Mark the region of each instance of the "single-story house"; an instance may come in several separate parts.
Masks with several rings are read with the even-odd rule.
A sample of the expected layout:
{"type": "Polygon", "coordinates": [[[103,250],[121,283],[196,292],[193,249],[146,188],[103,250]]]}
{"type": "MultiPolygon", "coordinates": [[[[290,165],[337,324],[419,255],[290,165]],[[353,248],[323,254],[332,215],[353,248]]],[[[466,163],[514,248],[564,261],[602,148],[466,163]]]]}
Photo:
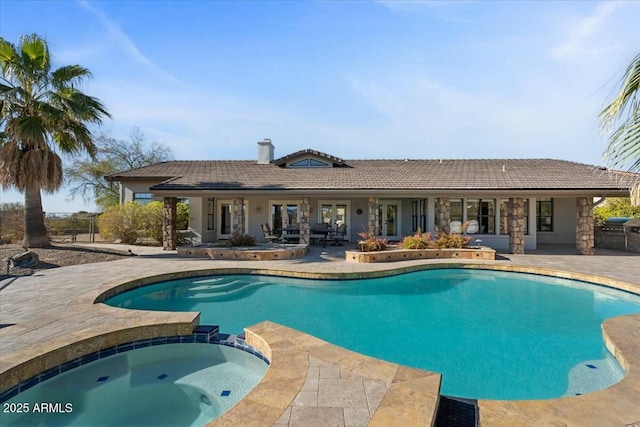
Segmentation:
{"type": "Polygon", "coordinates": [[[392,241],[420,230],[425,231],[467,232],[482,245],[518,253],[534,249],[540,244],[575,244],[579,253],[593,254],[594,226],[592,208],[597,198],[629,196],[629,181],[639,179],[637,175],[569,161],[549,159],[411,159],[347,160],[308,148],[275,159],[272,140],[259,141],[257,160],[213,160],[169,161],[113,174],[107,179],[119,182],[121,203],[132,201],[144,203],[156,199],[165,201],[165,249],[175,249],[175,205],[177,200],[188,199],[190,214],[189,226],[197,242],[212,242],[229,238],[232,233],[251,234],[261,240],[263,236],[262,224],[269,224],[271,229],[299,226],[301,243],[308,243],[310,230],[317,223],[327,223],[332,229],[344,223],[347,227],[346,240],[357,241],[359,233],[369,230],[392,241]]]}

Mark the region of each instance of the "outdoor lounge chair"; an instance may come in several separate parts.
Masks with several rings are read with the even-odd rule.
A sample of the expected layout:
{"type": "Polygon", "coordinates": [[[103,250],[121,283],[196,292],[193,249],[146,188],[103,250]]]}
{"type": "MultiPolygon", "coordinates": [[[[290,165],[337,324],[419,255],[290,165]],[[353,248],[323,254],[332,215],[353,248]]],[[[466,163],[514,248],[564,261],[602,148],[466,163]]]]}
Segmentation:
{"type": "Polygon", "coordinates": [[[264,239],[271,243],[276,242],[281,240],[281,237],[275,234],[273,234],[271,229],[268,223],[265,223],[261,225],[262,228],[264,239]]]}

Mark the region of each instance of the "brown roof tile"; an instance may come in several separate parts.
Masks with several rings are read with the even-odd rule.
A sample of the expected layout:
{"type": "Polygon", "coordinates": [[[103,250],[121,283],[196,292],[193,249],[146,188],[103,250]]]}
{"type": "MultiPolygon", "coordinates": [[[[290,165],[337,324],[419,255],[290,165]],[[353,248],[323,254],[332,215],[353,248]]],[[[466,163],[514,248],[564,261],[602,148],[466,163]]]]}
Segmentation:
{"type": "Polygon", "coordinates": [[[111,175],[109,179],[116,181],[159,180],[165,181],[154,186],[153,190],[293,190],[297,189],[320,190],[354,190],[361,189],[394,190],[533,190],[542,189],[565,190],[616,190],[627,187],[631,181],[640,179],[640,175],[611,171],[590,165],[561,160],[544,159],[408,160],[348,160],[344,162],[351,167],[321,168],[283,168],[273,163],[264,165],[251,161],[169,161],[111,175]]]}

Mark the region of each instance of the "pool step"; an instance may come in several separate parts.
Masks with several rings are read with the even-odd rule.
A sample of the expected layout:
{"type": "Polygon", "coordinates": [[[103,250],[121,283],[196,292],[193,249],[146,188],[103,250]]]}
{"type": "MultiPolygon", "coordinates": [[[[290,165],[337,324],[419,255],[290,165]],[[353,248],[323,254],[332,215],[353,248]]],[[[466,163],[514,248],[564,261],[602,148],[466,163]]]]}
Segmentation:
{"type": "Polygon", "coordinates": [[[190,289],[191,292],[195,291],[196,292],[188,296],[189,299],[204,299],[209,300],[218,299],[224,297],[230,297],[234,295],[256,289],[268,283],[267,282],[261,281],[257,281],[249,282],[236,279],[228,282],[218,282],[214,284],[208,284],[195,287],[190,289]]]}

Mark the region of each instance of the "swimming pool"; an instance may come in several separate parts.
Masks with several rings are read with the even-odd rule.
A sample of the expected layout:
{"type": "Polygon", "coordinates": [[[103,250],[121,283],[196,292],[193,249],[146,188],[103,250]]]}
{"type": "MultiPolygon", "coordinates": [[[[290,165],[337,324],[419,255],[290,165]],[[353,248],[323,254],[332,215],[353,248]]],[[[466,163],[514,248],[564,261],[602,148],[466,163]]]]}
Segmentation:
{"type": "Polygon", "coordinates": [[[3,403],[1,426],[187,426],[198,427],[203,426],[233,406],[249,392],[263,378],[268,366],[263,360],[243,350],[216,344],[181,343],[149,346],[111,355],[74,368],[45,380],[3,403]]]}
{"type": "Polygon", "coordinates": [[[266,276],[234,275],[176,280],[148,286],[124,293],[108,300],[107,304],[128,308],[179,311],[201,311],[202,322],[219,324],[224,331],[239,332],[245,327],[267,319],[300,330],[351,350],[389,361],[442,373],[442,394],[458,397],[513,400],[552,398],[580,394],[606,387],[620,380],[625,374],[603,344],[601,325],[606,318],[640,312],[640,296],[574,281],[535,275],[468,269],[437,269],[374,279],[352,280],[309,280],[266,276]]]}

